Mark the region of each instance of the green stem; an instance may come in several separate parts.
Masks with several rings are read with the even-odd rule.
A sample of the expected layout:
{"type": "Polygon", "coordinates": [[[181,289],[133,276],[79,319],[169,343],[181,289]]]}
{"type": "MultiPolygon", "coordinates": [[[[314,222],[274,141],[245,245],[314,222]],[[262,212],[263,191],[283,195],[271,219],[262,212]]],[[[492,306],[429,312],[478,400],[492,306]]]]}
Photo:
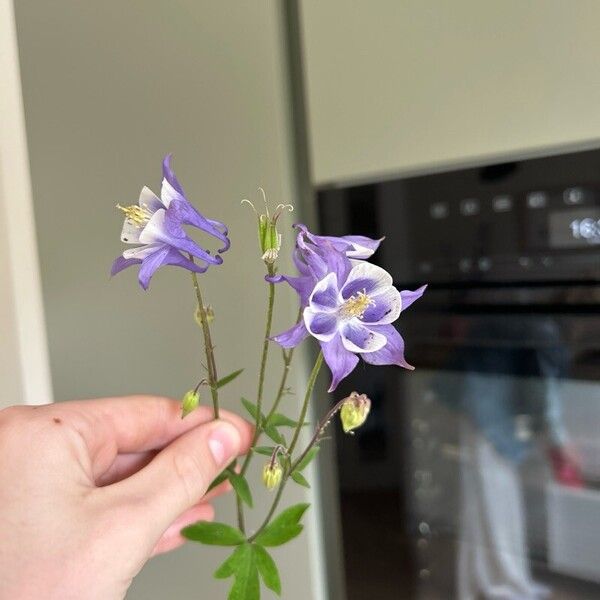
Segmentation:
{"type": "MultiPolygon", "coordinates": [[[[288,450],[288,454],[291,460],[292,453],[299,439],[306,416],[311,397],[318,374],[323,362],[323,354],[321,350],[318,356],[309,378],[302,408],[296,429],[288,450]]],[[[297,464],[296,460],[286,471],[283,477],[271,506],[263,522],[258,529],[247,541],[251,542],[267,527],[277,508],[282,497],[283,491],[293,469],[293,465],[297,464]]]]}
{"type": "MultiPolygon", "coordinates": [[[[219,418],[219,409],[218,392],[216,384],[218,380],[216,365],[211,337],[210,329],[208,319],[196,273],[192,272],[192,278],[197,300],[204,340],[208,375],[208,381],[211,392],[215,420],[219,418]]],[[[190,254],[190,258],[193,262],[193,258],[190,254]]]]}
{"type": "Polygon", "coordinates": [[[303,404],[296,428],[291,442],[287,450],[290,457],[291,457],[298,441],[305,421],[312,393],[318,374],[323,362],[323,352],[320,351],[309,378],[303,404]]]}

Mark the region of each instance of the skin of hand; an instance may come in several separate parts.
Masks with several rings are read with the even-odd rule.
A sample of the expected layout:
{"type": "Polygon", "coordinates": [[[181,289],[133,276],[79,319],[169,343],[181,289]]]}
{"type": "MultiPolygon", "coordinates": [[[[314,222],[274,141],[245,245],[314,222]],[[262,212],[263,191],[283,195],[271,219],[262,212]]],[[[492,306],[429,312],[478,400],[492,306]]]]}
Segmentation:
{"type": "Polygon", "coordinates": [[[252,438],[252,427],[238,416],[222,410],[220,420],[212,420],[212,409],[200,407],[182,420],[179,402],[161,397],[134,396],[130,397],[67,402],[37,407],[11,407],[0,411],[0,599],[23,600],[110,600],[123,598],[134,577],[151,556],[177,548],[186,541],[179,534],[180,528],[200,520],[211,520],[214,515],[210,500],[229,489],[226,483],[205,494],[212,480],[237,456],[247,452],[252,438]]]}

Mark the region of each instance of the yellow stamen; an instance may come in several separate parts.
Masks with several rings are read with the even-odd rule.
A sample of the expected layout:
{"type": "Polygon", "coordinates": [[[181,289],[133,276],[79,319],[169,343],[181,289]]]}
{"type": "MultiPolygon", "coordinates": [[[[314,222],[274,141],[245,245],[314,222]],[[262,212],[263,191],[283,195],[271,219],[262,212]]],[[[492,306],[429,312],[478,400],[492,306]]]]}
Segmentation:
{"type": "Polygon", "coordinates": [[[125,215],[127,220],[136,226],[140,228],[144,226],[150,219],[152,215],[145,207],[134,205],[124,207],[117,203],[116,208],[122,211],[125,215]]]}
{"type": "Polygon", "coordinates": [[[367,295],[365,290],[350,297],[341,307],[340,312],[343,317],[349,318],[356,317],[361,318],[369,306],[374,306],[375,302],[367,295]]]}

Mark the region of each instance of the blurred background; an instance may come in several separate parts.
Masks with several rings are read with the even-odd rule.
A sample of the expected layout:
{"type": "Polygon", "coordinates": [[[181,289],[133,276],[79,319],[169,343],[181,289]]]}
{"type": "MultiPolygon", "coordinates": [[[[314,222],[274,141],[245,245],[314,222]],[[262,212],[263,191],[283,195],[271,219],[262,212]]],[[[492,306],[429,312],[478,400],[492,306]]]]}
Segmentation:
{"type": "MultiPolygon", "coordinates": [[[[266,0],[251,2],[189,0],[105,2],[0,0],[0,373],[8,404],[146,392],[180,397],[196,379],[201,355],[190,284],[176,269],[160,272],[146,295],[130,272],[109,280],[109,266],[120,250],[121,217],[113,205],[135,202],[142,184],[158,189],[162,155],[173,151],[175,170],[200,210],[231,225],[232,250],[206,280],[208,301],[218,309],[214,329],[222,372],[249,367],[229,389],[227,408],[239,409],[239,398],[254,382],[265,298],[253,214],[239,200],[261,201],[256,188],[263,186],[271,202],[296,204],[292,218],[328,234],[354,233],[388,238],[373,260],[391,272],[401,290],[429,283],[429,291],[397,322],[416,372],[360,366],[335,397],[356,389],[371,396],[374,408],[367,425],[351,440],[336,434],[314,468],[312,490],[291,492],[287,499],[316,501],[306,535],[278,553],[285,599],[587,599],[600,596],[600,438],[600,81],[599,3],[593,0],[417,1],[266,0]]],[[[148,563],[129,593],[131,599],[225,597],[225,585],[211,580],[219,551],[189,546],[148,563]]],[[[276,326],[281,330],[296,316],[295,298],[282,290],[276,326]]],[[[292,387],[302,389],[310,356],[299,356],[292,387]]],[[[335,399],[320,391],[315,412],[320,415],[335,399]]],[[[218,505],[218,519],[232,518],[231,500],[218,505]]],[[[274,368],[266,384],[274,388],[279,374],[274,368]]],[[[294,239],[283,241],[288,255],[294,239]]]]}

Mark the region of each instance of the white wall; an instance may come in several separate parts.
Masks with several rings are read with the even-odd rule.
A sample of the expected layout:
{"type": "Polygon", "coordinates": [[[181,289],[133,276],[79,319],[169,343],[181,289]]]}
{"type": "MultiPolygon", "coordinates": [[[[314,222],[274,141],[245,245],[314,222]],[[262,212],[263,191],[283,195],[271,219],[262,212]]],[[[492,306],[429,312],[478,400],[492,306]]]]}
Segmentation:
{"type": "Polygon", "coordinates": [[[0,380],[2,387],[0,407],[18,403],[41,404],[51,402],[51,389],[35,236],[19,69],[16,33],[12,0],[0,0],[0,380]]]}
{"type": "Polygon", "coordinates": [[[595,0],[505,0],[501,1],[457,0],[375,0],[365,2],[301,0],[313,176],[318,183],[404,171],[495,156],[600,138],[600,35],[600,3],[595,0]]]}
{"type": "MultiPolygon", "coordinates": [[[[113,205],[134,202],[143,183],[158,188],[162,154],[173,151],[176,171],[190,196],[204,213],[230,223],[233,245],[222,266],[201,277],[208,301],[217,309],[214,331],[221,373],[248,365],[244,378],[227,388],[225,406],[238,408],[241,392],[254,396],[265,296],[263,266],[258,258],[254,215],[239,202],[262,184],[274,204],[293,200],[292,167],[280,25],[279,2],[212,2],[208,0],[136,1],[107,0],[100,2],[18,0],[16,8],[33,186],[54,387],[57,400],[144,391],[179,396],[200,377],[201,343],[198,327],[192,321],[194,299],[188,274],[174,269],[158,273],[147,294],[138,289],[134,272],[125,272],[110,281],[108,275],[111,262],[121,250],[119,239],[121,217],[113,205]]],[[[153,561],[135,582],[130,598],[224,598],[225,585],[210,578],[223,553],[198,546],[153,561]]],[[[286,599],[317,598],[314,569],[319,554],[305,536],[278,553],[286,599]]],[[[277,327],[282,329],[296,314],[291,295],[283,294],[284,300],[277,327]]],[[[218,508],[218,519],[233,519],[231,502],[218,508]]],[[[302,500],[304,493],[290,488],[285,503],[302,500]]],[[[257,496],[258,516],[268,501],[266,494],[257,496]]],[[[274,368],[267,377],[270,391],[278,375],[274,368]]]]}

